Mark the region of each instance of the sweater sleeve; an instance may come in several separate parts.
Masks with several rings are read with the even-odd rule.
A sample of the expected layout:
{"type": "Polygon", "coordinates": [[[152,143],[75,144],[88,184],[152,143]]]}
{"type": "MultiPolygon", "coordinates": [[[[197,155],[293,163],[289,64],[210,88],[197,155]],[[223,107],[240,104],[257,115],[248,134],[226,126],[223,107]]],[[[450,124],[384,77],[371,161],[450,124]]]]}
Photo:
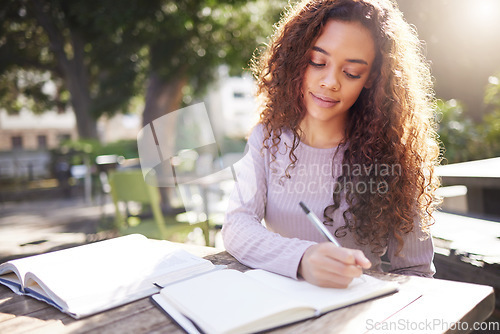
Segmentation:
{"type": "Polygon", "coordinates": [[[231,195],[222,230],[225,249],[240,262],[250,267],[262,269],[297,279],[297,269],[305,250],[315,243],[314,242],[284,237],[267,229],[262,223],[265,215],[267,200],[269,161],[268,152],[262,149],[263,145],[263,126],[259,124],[253,131],[247,143],[247,151],[244,157],[234,165],[236,172],[236,183],[231,195]]]}
{"type": "Polygon", "coordinates": [[[388,255],[391,265],[390,272],[398,274],[407,275],[426,277],[433,277],[435,270],[433,262],[434,249],[431,235],[425,236],[424,232],[421,231],[418,219],[416,219],[413,231],[403,236],[404,244],[400,254],[396,255],[397,247],[397,242],[394,238],[390,238],[388,245],[388,255]]]}

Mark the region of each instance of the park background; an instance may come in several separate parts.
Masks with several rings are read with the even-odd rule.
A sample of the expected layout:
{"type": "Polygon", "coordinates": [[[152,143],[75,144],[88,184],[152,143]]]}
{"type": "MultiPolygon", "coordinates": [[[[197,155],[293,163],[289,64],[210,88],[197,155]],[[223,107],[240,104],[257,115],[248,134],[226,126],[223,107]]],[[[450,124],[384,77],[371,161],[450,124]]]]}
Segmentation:
{"type": "MultiPolygon", "coordinates": [[[[126,0],[117,5],[114,1],[104,1],[94,4],[83,1],[3,1],[1,7],[2,28],[0,32],[0,151],[70,148],[91,151],[96,155],[113,151],[132,158],[133,152],[118,152],[117,149],[134,151],[133,141],[108,149],[102,146],[120,145],[119,139],[136,139],[137,130],[166,113],[200,101],[206,103],[217,135],[237,140],[245,137],[255,115],[255,107],[251,100],[252,88],[249,63],[253,53],[263,47],[286,2],[282,0],[262,1],[150,1],[143,3],[133,0],[126,0]],[[225,94],[221,101],[214,102],[214,94],[225,94]],[[225,92],[226,86],[233,86],[232,92],[225,92]],[[32,114],[40,117],[28,118],[32,114]]],[[[431,66],[437,100],[436,115],[445,164],[498,156],[500,152],[500,43],[496,35],[500,29],[500,2],[493,0],[419,0],[401,0],[397,2],[408,22],[414,25],[423,43],[423,51],[431,66]]],[[[26,166],[21,166],[12,172],[6,164],[0,164],[0,177],[14,172],[26,174],[26,166]]]]}
{"type": "MultiPolygon", "coordinates": [[[[249,69],[251,56],[264,46],[287,1],[279,0],[158,0],[146,1],[132,0],[91,2],[83,0],[4,0],[0,5],[0,238],[0,260],[4,260],[105,238],[113,235],[113,209],[109,207],[109,190],[101,177],[104,172],[138,162],[137,135],[142,128],[165,114],[199,102],[205,102],[215,136],[222,153],[243,153],[246,136],[258,117],[253,96],[254,85],[249,69]]],[[[430,64],[437,101],[435,112],[442,149],[442,165],[500,157],[500,0],[399,0],[398,4],[408,22],[414,26],[422,42],[423,52],[430,64]]],[[[462,254],[438,268],[438,277],[473,281],[472,277],[484,275],[498,279],[499,262],[486,263],[462,254]]],[[[492,191],[493,209],[479,218],[497,226],[500,220],[499,189],[492,191]]],[[[463,198],[451,208],[464,217],[471,215],[463,198]]]]}

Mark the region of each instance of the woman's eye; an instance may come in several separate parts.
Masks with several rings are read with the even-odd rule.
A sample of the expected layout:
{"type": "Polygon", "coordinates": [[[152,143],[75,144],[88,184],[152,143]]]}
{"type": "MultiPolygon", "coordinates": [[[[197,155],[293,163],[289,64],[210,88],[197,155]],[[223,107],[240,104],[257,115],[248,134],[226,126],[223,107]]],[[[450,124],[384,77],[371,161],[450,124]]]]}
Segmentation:
{"type": "Polygon", "coordinates": [[[311,60],[309,61],[310,65],[311,65],[315,67],[322,67],[326,65],[324,64],[322,64],[314,62],[311,60]]]}
{"type": "Polygon", "coordinates": [[[362,76],[358,75],[355,75],[351,74],[348,72],[344,72],[348,78],[354,79],[358,79],[362,76]]]}

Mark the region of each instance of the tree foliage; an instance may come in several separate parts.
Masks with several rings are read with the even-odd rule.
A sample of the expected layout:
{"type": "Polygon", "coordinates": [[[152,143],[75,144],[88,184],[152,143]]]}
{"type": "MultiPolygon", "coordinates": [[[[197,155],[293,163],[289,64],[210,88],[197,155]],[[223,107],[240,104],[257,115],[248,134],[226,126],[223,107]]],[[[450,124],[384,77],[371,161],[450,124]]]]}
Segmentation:
{"type": "Polygon", "coordinates": [[[286,2],[282,0],[269,1],[265,0],[246,1],[240,0],[188,0],[182,1],[164,1],[161,8],[154,13],[155,21],[146,20],[140,24],[143,29],[142,39],[147,41],[149,57],[148,83],[143,120],[144,125],[168,112],[178,109],[183,103],[190,103],[192,99],[201,96],[207,86],[213,79],[217,65],[225,63],[231,66],[233,73],[239,72],[247,66],[254,50],[271,31],[272,24],[279,18],[279,14],[286,2]]]}
{"type": "MultiPolygon", "coordinates": [[[[124,0],[118,2],[110,0],[93,1],[79,0],[4,0],[0,6],[0,97],[4,108],[11,112],[18,112],[23,106],[38,112],[56,108],[62,110],[70,104],[75,113],[81,138],[96,138],[96,119],[103,114],[111,115],[117,112],[126,112],[132,97],[143,95],[154,104],[163,99],[171,100],[169,106],[161,105],[157,112],[165,113],[179,104],[183,96],[200,94],[213,77],[214,69],[218,64],[227,63],[234,69],[240,69],[244,67],[256,46],[270,31],[271,24],[275,21],[285,1],[201,0],[154,0],[150,1],[124,0]]],[[[152,112],[152,117],[159,116],[152,112]]]]}
{"type": "Polygon", "coordinates": [[[22,107],[27,107],[38,113],[56,107],[63,110],[69,103],[76,115],[78,131],[81,137],[96,137],[96,118],[103,113],[111,113],[126,106],[129,96],[134,94],[136,70],[135,65],[130,57],[140,45],[132,43],[125,44],[119,33],[123,28],[122,18],[140,16],[141,12],[132,6],[117,6],[109,0],[90,2],[79,0],[69,2],[61,0],[6,0],[0,8],[0,16],[2,20],[0,35],[0,59],[2,63],[0,82],[0,96],[9,112],[17,112],[22,107]]]}
{"type": "Polygon", "coordinates": [[[438,131],[443,148],[443,154],[446,163],[453,163],[481,159],[496,157],[500,156],[500,84],[498,76],[491,76],[488,84],[485,90],[484,101],[488,108],[488,110],[481,122],[477,123],[474,122],[465,114],[463,104],[454,99],[446,101],[439,100],[437,103],[437,111],[441,118],[438,131]]]}
{"type": "Polygon", "coordinates": [[[442,146],[442,154],[444,158],[444,163],[454,163],[464,161],[473,160],[476,156],[477,152],[476,148],[479,136],[475,125],[464,113],[464,106],[458,101],[453,99],[447,101],[437,100],[437,111],[440,116],[438,133],[442,146]]]}
{"type": "Polygon", "coordinates": [[[500,156],[500,78],[500,72],[495,76],[490,76],[488,84],[486,88],[484,102],[489,107],[488,113],[484,116],[484,120],[480,127],[481,131],[484,135],[484,139],[487,149],[487,154],[489,157],[500,156]]]}

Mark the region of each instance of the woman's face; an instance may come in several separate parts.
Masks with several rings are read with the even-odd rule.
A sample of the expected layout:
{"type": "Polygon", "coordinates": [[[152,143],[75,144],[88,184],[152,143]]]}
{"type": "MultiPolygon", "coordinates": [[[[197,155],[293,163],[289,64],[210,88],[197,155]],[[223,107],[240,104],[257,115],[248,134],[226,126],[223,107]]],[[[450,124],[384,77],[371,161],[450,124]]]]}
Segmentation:
{"type": "Polygon", "coordinates": [[[311,122],[320,122],[325,125],[330,122],[336,122],[337,128],[340,123],[345,125],[349,109],[354,104],[363,88],[370,85],[370,75],[375,56],[375,45],[370,31],[358,22],[350,22],[335,20],[330,20],[325,26],[321,34],[314,44],[309,53],[309,64],[305,72],[302,85],[303,100],[306,110],[304,121],[311,122]]]}

